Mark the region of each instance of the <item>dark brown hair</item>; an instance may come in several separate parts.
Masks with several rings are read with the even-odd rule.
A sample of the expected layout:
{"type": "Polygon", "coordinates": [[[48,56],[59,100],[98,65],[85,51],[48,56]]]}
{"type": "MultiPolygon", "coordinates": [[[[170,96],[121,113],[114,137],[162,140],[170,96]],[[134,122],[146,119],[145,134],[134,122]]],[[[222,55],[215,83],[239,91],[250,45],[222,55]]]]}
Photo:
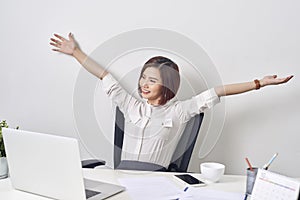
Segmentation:
{"type": "MultiPolygon", "coordinates": [[[[145,70],[149,67],[154,67],[158,69],[160,73],[160,75],[162,79],[162,98],[159,103],[160,105],[164,105],[167,101],[173,98],[176,94],[179,88],[180,82],[179,68],[178,67],[173,61],[168,58],[161,56],[157,56],[149,59],[144,65],[141,71],[139,79],[140,80],[145,70]]],[[[141,95],[141,89],[139,83],[138,85],[138,90],[140,97],[141,95]]]]}

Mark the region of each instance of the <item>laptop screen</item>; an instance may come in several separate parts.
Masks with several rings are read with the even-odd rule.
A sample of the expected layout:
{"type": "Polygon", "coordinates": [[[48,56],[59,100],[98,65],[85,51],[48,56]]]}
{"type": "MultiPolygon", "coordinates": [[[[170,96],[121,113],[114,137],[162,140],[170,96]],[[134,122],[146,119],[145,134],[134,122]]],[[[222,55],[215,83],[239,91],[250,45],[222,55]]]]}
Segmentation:
{"type": "Polygon", "coordinates": [[[53,198],[60,199],[86,199],[85,195],[83,178],[80,159],[80,154],[77,140],[76,139],[40,133],[11,129],[3,129],[3,133],[5,146],[9,168],[11,181],[14,188],[20,190],[53,198]]]}

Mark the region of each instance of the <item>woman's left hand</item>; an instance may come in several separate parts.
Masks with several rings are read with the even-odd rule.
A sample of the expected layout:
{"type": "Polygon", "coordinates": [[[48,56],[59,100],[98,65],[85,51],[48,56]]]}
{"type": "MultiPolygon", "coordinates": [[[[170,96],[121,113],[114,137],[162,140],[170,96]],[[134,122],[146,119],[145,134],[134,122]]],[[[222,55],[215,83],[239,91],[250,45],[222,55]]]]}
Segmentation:
{"type": "Polygon", "coordinates": [[[285,83],[289,81],[289,80],[293,78],[293,75],[287,76],[289,77],[281,78],[277,78],[277,75],[273,75],[271,76],[265,76],[262,80],[261,78],[260,83],[261,87],[263,87],[267,85],[276,85],[285,83]]]}

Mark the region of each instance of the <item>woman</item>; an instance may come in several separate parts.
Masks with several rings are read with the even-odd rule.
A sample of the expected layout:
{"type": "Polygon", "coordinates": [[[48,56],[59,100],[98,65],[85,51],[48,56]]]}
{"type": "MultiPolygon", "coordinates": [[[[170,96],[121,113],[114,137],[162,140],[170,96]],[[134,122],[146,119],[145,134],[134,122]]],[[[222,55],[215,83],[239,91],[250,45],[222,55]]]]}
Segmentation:
{"type": "Polygon", "coordinates": [[[131,168],[136,169],[138,165],[132,166],[132,161],[139,165],[146,166],[152,165],[148,168],[141,167],[141,169],[166,169],[170,163],[177,144],[184,130],[186,123],[194,116],[215,105],[220,101],[220,97],[229,95],[238,94],[261,88],[268,85],[275,85],[288,82],[293,76],[289,76],[285,78],[279,78],[275,75],[271,76],[266,76],[262,79],[248,82],[227,85],[215,87],[184,101],[179,101],[174,98],[178,90],[180,83],[180,78],[178,66],[170,59],[160,56],[154,57],[147,61],[143,67],[139,78],[138,89],[139,93],[143,100],[137,99],[126,92],[112,76],[108,71],[96,63],[80,50],[76,43],[72,34],[70,33],[67,40],[60,35],[54,34],[55,38],[51,38],[50,44],[55,47],[54,51],[56,51],[73,56],[88,71],[103,81],[103,87],[108,96],[112,99],[124,114],[125,120],[125,131],[120,168],[131,168]]]}

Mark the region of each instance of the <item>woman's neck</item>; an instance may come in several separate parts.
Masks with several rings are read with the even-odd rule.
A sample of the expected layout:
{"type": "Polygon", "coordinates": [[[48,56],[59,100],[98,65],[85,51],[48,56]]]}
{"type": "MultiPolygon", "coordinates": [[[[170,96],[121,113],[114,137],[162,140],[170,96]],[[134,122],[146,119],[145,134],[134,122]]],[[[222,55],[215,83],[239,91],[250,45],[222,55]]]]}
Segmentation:
{"type": "Polygon", "coordinates": [[[155,106],[159,106],[162,104],[159,104],[159,101],[151,101],[147,100],[147,103],[150,105],[155,106]]]}

